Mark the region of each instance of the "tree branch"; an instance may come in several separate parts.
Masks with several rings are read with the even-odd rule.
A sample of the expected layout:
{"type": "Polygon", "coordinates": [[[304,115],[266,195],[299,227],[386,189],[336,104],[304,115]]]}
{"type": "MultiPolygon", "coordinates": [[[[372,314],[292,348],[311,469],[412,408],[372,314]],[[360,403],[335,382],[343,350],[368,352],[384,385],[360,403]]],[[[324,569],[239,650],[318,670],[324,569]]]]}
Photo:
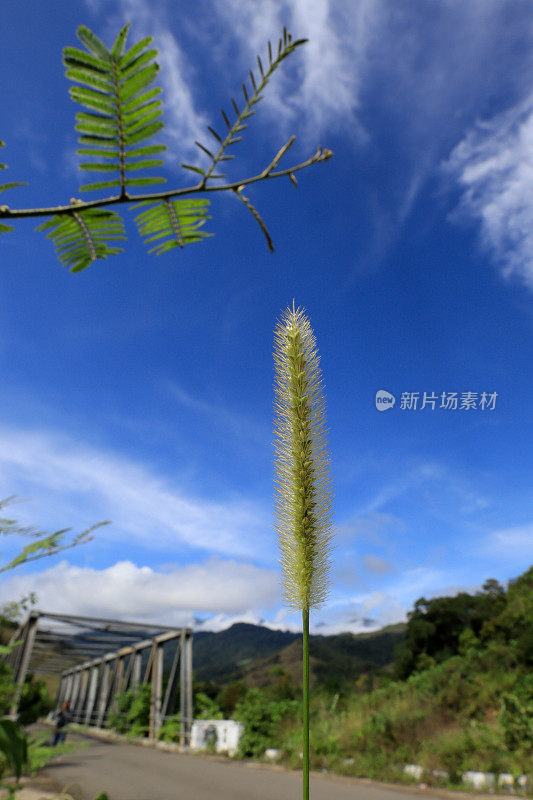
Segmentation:
{"type": "Polygon", "coordinates": [[[23,209],[11,209],[6,205],[0,205],[0,219],[9,219],[52,216],[72,213],[75,206],[76,212],[91,208],[114,205],[147,200],[163,200],[185,195],[214,192],[237,191],[242,187],[268,179],[288,176],[313,164],[329,160],[333,154],[331,150],[319,147],[315,154],[305,161],[283,170],[272,171],[284,154],[294,142],[294,136],[284,145],[272,161],[262,172],[251,177],[224,184],[205,186],[202,181],[194,186],[162,192],[132,195],[128,194],[125,196],[119,195],[92,201],[71,200],[69,205],[63,205],[54,207],[23,209]]]}

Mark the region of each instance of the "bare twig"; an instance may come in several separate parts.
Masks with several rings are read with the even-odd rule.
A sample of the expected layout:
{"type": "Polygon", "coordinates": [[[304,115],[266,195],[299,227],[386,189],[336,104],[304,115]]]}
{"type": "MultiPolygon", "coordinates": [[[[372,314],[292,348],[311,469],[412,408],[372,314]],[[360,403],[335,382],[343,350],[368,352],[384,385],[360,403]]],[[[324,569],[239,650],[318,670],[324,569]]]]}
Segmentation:
{"type": "MultiPolygon", "coordinates": [[[[271,171],[295,140],[292,136],[265,170],[251,177],[219,185],[204,185],[203,180],[194,186],[161,192],[132,195],[119,195],[92,201],[82,201],[76,200],[76,212],[82,211],[86,209],[149,200],[163,200],[181,196],[203,193],[230,191],[236,192],[239,188],[270,178],[288,176],[313,164],[329,160],[333,154],[331,150],[319,147],[315,154],[305,161],[283,170],[271,171]]],[[[52,207],[23,209],[11,209],[5,205],[0,206],[0,219],[10,219],[51,216],[65,214],[72,214],[72,204],[52,207]]]]}

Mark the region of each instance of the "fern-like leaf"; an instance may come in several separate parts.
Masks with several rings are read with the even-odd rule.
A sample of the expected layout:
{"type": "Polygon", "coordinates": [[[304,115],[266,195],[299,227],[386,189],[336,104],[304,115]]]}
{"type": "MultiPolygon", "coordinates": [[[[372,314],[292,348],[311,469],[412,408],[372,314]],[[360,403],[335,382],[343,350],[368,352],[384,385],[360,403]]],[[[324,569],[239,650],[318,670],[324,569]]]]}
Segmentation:
{"type": "Polygon", "coordinates": [[[136,146],[151,138],[163,128],[161,102],[158,98],[161,92],[159,87],[148,88],[156,78],[160,66],[155,61],[157,50],[148,48],[153,39],[147,37],[124,53],[129,27],[129,22],[120,31],[110,50],[85,26],[80,26],[76,34],[88,52],[72,47],[63,48],[63,59],[67,77],[78,84],[70,89],[71,98],[88,110],[76,114],[76,129],[80,134],[78,155],[89,156],[94,160],[81,163],[80,169],[114,173],[113,179],[85,184],[81,190],[96,190],[118,186],[121,196],[126,197],[129,187],[150,185],[165,182],[161,177],[131,177],[131,172],[162,166],[164,161],[145,157],[166,151],[166,146],[154,144],[141,147],[136,146]]]}
{"type": "MultiPolygon", "coordinates": [[[[0,192],[4,191],[21,186],[26,184],[19,182],[8,182],[10,183],[0,184],[0,192]]],[[[11,226],[0,222],[0,234],[10,232],[15,229],[11,226]]],[[[7,165],[0,163],[0,170],[5,169],[7,165]]],[[[0,149],[5,146],[5,142],[0,140],[0,149]]]]}
{"type": "Polygon", "coordinates": [[[71,272],[77,272],[87,267],[94,261],[122,252],[123,248],[111,246],[107,243],[111,241],[126,240],[123,221],[119,215],[106,209],[94,208],[78,211],[74,207],[72,211],[67,214],[56,215],[35,229],[39,231],[49,231],[47,237],[53,241],[58,258],[65,265],[70,267],[71,272]]]}
{"type": "Polygon", "coordinates": [[[147,209],[134,217],[141,236],[146,237],[144,242],[149,243],[160,240],[165,240],[150,249],[149,253],[155,252],[158,256],[176,247],[182,248],[187,244],[199,241],[213,235],[200,229],[210,217],[207,213],[210,201],[203,199],[174,200],[166,199],[162,202],[144,201],[134,206],[134,210],[142,207],[147,209]]]}
{"type": "MultiPolygon", "coordinates": [[[[212,160],[209,166],[203,173],[201,186],[205,186],[209,178],[225,178],[224,173],[214,174],[214,171],[218,164],[232,157],[226,154],[227,148],[243,139],[239,134],[247,128],[247,121],[255,112],[255,107],[262,98],[262,93],[272,75],[282,62],[286,58],[298,47],[305,43],[308,39],[300,39],[293,41],[290,33],[284,28],[282,37],[278,41],[277,55],[273,55],[271,43],[268,43],[268,68],[264,68],[261,59],[257,57],[259,72],[259,80],[255,78],[253,71],[249,72],[251,87],[251,95],[243,82],[242,88],[244,103],[242,110],[240,110],[235,100],[231,97],[231,103],[236,116],[233,124],[225,111],[221,109],[221,114],[228,131],[225,137],[221,136],[212,126],[207,127],[214,139],[217,149],[215,153],[198,141],[194,143],[212,160]]],[[[192,168],[188,165],[183,165],[187,169],[192,168]]]]}

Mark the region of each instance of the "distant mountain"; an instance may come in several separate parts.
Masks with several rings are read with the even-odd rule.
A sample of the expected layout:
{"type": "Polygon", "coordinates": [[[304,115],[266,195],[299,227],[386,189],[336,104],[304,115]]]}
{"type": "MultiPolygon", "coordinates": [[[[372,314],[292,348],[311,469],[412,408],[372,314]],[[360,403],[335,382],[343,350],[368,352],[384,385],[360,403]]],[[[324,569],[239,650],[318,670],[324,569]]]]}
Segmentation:
{"type": "Polygon", "coordinates": [[[302,636],[298,634],[286,631],[272,630],[266,627],[245,623],[236,623],[227,629],[219,632],[195,632],[193,639],[193,661],[195,677],[199,680],[211,680],[215,682],[224,682],[238,673],[240,677],[243,669],[250,665],[255,661],[279,652],[302,636]]]}
{"type": "MultiPolygon", "coordinates": [[[[193,643],[194,674],[197,680],[210,680],[219,684],[234,680],[243,680],[248,686],[264,686],[271,680],[272,670],[281,667],[293,677],[296,683],[301,683],[302,639],[301,634],[274,630],[246,623],[238,623],[219,633],[203,632],[195,633],[193,643]]],[[[361,674],[392,667],[395,647],[403,640],[405,624],[398,624],[375,632],[356,634],[346,633],[327,636],[314,634],[310,638],[310,655],[311,677],[315,683],[334,689],[345,683],[353,683],[361,674]]]]}

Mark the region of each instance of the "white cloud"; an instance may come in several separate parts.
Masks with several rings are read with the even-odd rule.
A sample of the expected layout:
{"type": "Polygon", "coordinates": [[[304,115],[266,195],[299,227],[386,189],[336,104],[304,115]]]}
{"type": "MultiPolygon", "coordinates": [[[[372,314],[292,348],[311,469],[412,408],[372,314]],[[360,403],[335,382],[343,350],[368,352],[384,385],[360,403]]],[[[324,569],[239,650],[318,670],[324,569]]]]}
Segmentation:
{"type": "Polygon", "coordinates": [[[460,570],[453,572],[424,565],[401,571],[393,581],[387,585],[386,591],[388,596],[396,601],[404,607],[411,608],[415,601],[422,596],[429,598],[457,593],[457,580],[460,576],[460,570]]]}
{"type": "Polygon", "coordinates": [[[405,620],[409,606],[400,602],[387,591],[373,591],[367,593],[331,602],[323,611],[312,616],[311,625],[314,632],[327,635],[345,632],[357,633],[380,629],[385,626],[405,620]]]}
{"type": "Polygon", "coordinates": [[[257,0],[253,3],[242,0],[229,0],[214,5],[215,11],[238,41],[237,52],[243,65],[254,66],[256,53],[264,57],[267,40],[276,44],[285,24],[295,38],[309,38],[308,42],[292,59],[297,75],[294,85],[287,79],[287,70],[284,64],[265,93],[265,103],[275,114],[282,127],[297,120],[313,138],[334,126],[348,127],[361,134],[354,113],[358,107],[361,82],[361,71],[373,29],[380,17],[381,0],[360,0],[357,5],[346,2],[334,3],[330,0],[257,0]]]}
{"type": "MultiPolygon", "coordinates": [[[[0,480],[10,493],[31,498],[33,507],[39,508],[39,522],[25,518],[26,522],[58,528],[65,524],[84,525],[103,519],[111,519],[113,523],[105,532],[106,541],[119,542],[148,547],[155,551],[174,553],[191,548],[232,556],[260,558],[269,550],[271,517],[250,501],[233,497],[223,502],[193,496],[143,464],[114,453],[100,450],[56,434],[22,430],[16,431],[0,427],[0,480]]],[[[20,506],[20,518],[26,513],[26,506],[20,506]]]]}
{"type": "Polygon", "coordinates": [[[204,563],[191,564],[168,572],[159,572],[147,566],[138,566],[127,560],[118,562],[104,570],[73,566],[64,561],[37,574],[14,575],[0,584],[0,602],[6,602],[32,592],[37,594],[39,608],[50,613],[65,613],[146,622],[174,625],[191,625],[196,613],[214,615],[202,629],[222,629],[237,620],[259,622],[258,608],[273,607],[279,600],[281,595],[279,576],[275,571],[233,561],[213,558],[204,563]]]}
{"type": "Polygon", "coordinates": [[[454,174],[463,191],[460,207],[453,217],[458,220],[460,213],[465,213],[480,222],[482,243],[502,266],[504,277],[517,276],[533,290],[533,93],[525,101],[490,120],[480,123],[470,131],[454,149],[444,167],[448,171],[454,174]]]}
{"type": "Polygon", "coordinates": [[[523,564],[530,564],[533,560],[533,523],[501,529],[491,532],[483,544],[483,548],[488,550],[489,555],[500,559],[513,560],[523,564]]]}

